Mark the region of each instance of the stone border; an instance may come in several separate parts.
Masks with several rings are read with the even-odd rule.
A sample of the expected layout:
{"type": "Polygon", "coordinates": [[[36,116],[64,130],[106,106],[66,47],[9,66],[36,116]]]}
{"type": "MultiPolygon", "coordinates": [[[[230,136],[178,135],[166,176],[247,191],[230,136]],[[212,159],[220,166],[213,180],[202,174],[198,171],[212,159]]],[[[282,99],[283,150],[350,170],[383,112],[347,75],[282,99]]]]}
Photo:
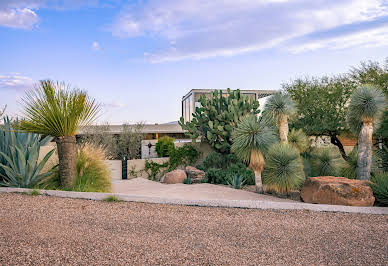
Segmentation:
{"type": "MultiPolygon", "coordinates": [[[[49,190],[36,190],[42,195],[52,196],[66,198],[71,198],[95,200],[102,200],[110,196],[116,196],[120,201],[137,202],[150,203],[167,204],[192,206],[211,207],[239,208],[256,209],[298,210],[306,210],[322,212],[331,212],[354,213],[371,214],[388,215],[388,207],[358,207],[352,206],[332,205],[318,204],[282,202],[263,201],[255,200],[192,200],[172,198],[165,198],[133,195],[117,193],[78,192],[71,191],[49,190]]],[[[0,193],[31,193],[34,189],[0,187],[0,193]]]]}

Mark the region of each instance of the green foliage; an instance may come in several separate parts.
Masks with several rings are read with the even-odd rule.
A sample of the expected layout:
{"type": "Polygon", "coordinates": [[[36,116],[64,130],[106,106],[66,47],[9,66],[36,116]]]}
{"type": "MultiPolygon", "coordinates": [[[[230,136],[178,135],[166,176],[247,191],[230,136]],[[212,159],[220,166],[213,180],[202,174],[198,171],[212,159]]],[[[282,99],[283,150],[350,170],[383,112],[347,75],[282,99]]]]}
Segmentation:
{"type": "Polygon", "coordinates": [[[158,155],[158,157],[168,157],[171,150],[174,149],[175,145],[174,144],[174,139],[168,136],[164,136],[164,137],[159,138],[155,146],[155,150],[158,155]]]}
{"type": "Polygon", "coordinates": [[[358,167],[357,158],[357,147],[354,147],[352,151],[348,154],[346,161],[345,159],[346,162],[340,171],[340,176],[345,177],[351,179],[357,179],[357,171],[358,167]]]}
{"type": "Polygon", "coordinates": [[[263,114],[269,116],[273,119],[277,119],[280,115],[293,116],[296,112],[297,111],[295,102],[291,99],[290,95],[284,92],[276,92],[268,98],[264,108],[263,114]]]}
{"type": "Polygon", "coordinates": [[[310,144],[308,136],[304,133],[302,129],[295,130],[294,127],[290,132],[288,136],[288,141],[290,145],[298,149],[300,153],[304,152],[309,148],[310,144]]]}
{"type": "Polygon", "coordinates": [[[25,120],[22,120],[20,125],[21,129],[31,132],[57,137],[64,136],[71,136],[75,135],[79,128],[89,125],[94,121],[101,107],[92,99],[87,96],[86,92],[76,89],[72,89],[67,85],[63,83],[56,83],[50,80],[42,80],[35,89],[28,91],[22,101],[24,106],[24,112],[25,120]]]}
{"type": "Polygon", "coordinates": [[[90,144],[85,144],[78,147],[77,156],[77,163],[76,180],[72,187],[66,188],[61,187],[60,182],[58,169],[48,178],[43,181],[39,186],[41,188],[59,190],[67,190],[85,192],[111,192],[111,184],[110,171],[104,160],[106,159],[106,151],[101,147],[90,144]]]}
{"type": "Polygon", "coordinates": [[[30,195],[35,196],[39,195],[40,194],[38,190],[34,189],[33,189],[30,194],[30,195]]]}
{"type": "Polygon", "coordinates": [[[41,172],[46,163],[55,150],[51,151],[38,163],[40,148],[51,140],[51,138],[47,137],[40,141],[41,136],[37,134],[25,133],[18,132],[12,129],[10,121],[8,117],[4,117],[4,125],[0,129],[0,176],[3,180],[0,185],[4,186],[15,187],[31,188],[37,185],[42,180],[51,174],[52,169],[47,172],[41,172]]]}
{"type": "Polygon", "coordinates": [[[282,143],[277,143],[272,145],[268,152],[266,156],[266,164],[264,168],[263,175],[263,184],[264,184],[276,189],[279,193],[286,193],[294,190],[298,190],[303,183],[305,179],[302,160],[299,154],[298,149],[288,144],[282,143]]]}
{"type": "Polygon", "coordinates": [[[233,154],[224,154],[213,152],[208,155],[200,166],[197,166],[197,168],[205,171],[206,173],[205,178],[205,182],[216,184],[221,184],[228,185],[230,180],[234,176],[238,176],[244,180],[246,185],[255,185],[255,177],[253,171],[250,169],[243,163],[233,154]]]}
{"type": "Polygon", "coordinates": [[[186,166],[190,164],[193,164],[199,159],[200,153],[195,147],[189,144],[185,144],[181,147],[179,147],[170,149],[169,155],[170,157],[168,169],[170,171],[174,170],[178,167],[184,165],[182,166],[186,166]]]}
{"type": "Polygon", "coordinates": [[[275,132],[265,123],[261,120],[258,120],[257,115],[246,115],[241,121],[238,125],[233,132],[233,144],[231,149],[234,154],[240,159],[244,162],[248,163],[251,158],[251,153],[254,151],[259,151],[263,153],[267,151],[270,146],[277,141],[277,137],[275,132]]]}
{"type": "Polygon", "coordinates": [[[380,118],[385,107],[385,97],[381,90],[371,85],[363,85],[355,90],[352,95],[350,101],[348,114],[347,119],[350,128],[354,134],[358,135],[359,131],[361,130],[362,122],[366,120],[374,122],[380,118]]]}
{"type": "Polygon", "coordinates": [[[314,148],[310,154],[311,176],[339,176],[342,167],[344,162],[337,148],[328,146],[318,147],[314,148]]]}
{"type": "Polygon", "coordinates": [[[183,117],[181,118],[179,123],[189,137],[196,140],[199,136],[204,141],[208,142],[216,151],[223,153],[229,153],[232,142],[231,138],[233,129],[242,117],[248,113],[255,114],[259,114],[259,102],[247,96],[242,95],[239,90],[231,91],[229,88],[226,98],[221,91],[215,91],[211,93],[210,98],[206,98],[206,96],[202,95],[199,100],[201,107],[197,107],[193,115],[192,121],[187,121],[185,122],[183,117]]]}
{"type": "Polygon", "coordinates": [[[103,199],[103,201],[108,202],[121,202],[121,200],[117,199],[119,198],[113,195],[111,196],[109,196],[103,199]]]}
{"type": "Polygon", "coordinates": [[[388,172],[385,172],[378,174],[371,177],[371,183],[372,181],[371,187],[373,191],[374,196],[377,202],[383,205],[388,206],[388,172]]]}
{"type": "Polygon", "coordinates": [[[148,175],[148,179],[154,181],[159,181],[161,175],[165,172],[161,170],[168,168],[169,164],[168,162],[161,164],[154,162],[150,160],[146,160],[145,163],[145,171],[147,174],[148,175]]]}
{"type": "Polygon", "coordinates": [[[192,181],[190,177],[188,176],[184,181],[183,183],[186,184],[192,184],[192,181]]]}
{"type": "Polygon", "coordinates": [[[246,180],[242,177],[237,175],[233,175],[228,181],[229,186],[230,186],[235,189],[240,189],[244,188],[246,180]]]}

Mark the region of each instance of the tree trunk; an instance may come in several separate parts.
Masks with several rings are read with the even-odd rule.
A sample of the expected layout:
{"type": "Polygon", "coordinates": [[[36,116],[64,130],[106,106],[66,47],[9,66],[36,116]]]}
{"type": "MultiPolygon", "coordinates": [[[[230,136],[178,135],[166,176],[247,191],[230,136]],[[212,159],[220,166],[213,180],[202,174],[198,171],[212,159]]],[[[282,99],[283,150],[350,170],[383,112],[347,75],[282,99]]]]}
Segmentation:
{"type": "Polygon", "coordinates": [[[250,158],[250,162],[249,167],[254,171],[255,175],[256,192],[261,193],[263,192],[263,188],[261,174],[263,170],[265,162],[262,153],[258,151],[252,151],[251,154],[250,158]]]}
{"type": "Polygon", "coordinates": [[[279,132],[280,142],[287,143],[288,143],[288,135],[289,129],[287,116],[285,115],[280,115],[278,119],[278,126],[279,132]]]}
{"type": "Polygon", "coordinates": [[[76,149],[76,140],[75,136],[63,136],[56,139],[57,144],[59,163],[59,173],[61,185],[66,188],[71,187],[74,183],[76,175],[76,158],[77,154],[76,149]]]}
{"type": "Polygon", "coordinates": [[[372,161],[372,145],[373,125],[371,121],[364,121],[361,130],[359,134],[358,143],[358,152],[357,163],[358,167],[357,174],[358,179],[363,180],[370,180],[370,173],[372,161]]]}
{"type": "Polygon", "coordinates": [[[337,146],[338,147],[341,154],[344,160],[347,160],[348,158],[348,156],[347,156],[343,146],[342,144],[336,135],[330,135],[331,139],[331,143],[337,146]]]}

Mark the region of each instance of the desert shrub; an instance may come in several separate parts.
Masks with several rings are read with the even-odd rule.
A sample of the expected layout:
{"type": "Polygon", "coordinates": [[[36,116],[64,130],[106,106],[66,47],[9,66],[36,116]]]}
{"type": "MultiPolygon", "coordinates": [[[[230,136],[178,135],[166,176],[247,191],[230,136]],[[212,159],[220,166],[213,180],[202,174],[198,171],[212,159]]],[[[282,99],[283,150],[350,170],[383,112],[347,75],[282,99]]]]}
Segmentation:
{"type": "Polygon", "coordinates": [[[245,186],[246,180],[242,177],[238,175],[233,175],[228,181],[229,186],[230,186],[235,189],[241,189],[245,186]]]}
{"type": "Polygon", "coordinates": [[[145,171],[148,176],[148,179],[154,181],[159,181],[160,178],[163,173],[164,175],[164,170],[169,167],[169,163],[167,162],[161,164],[154,162],[150,160],[146,160],[145,163],[145,171]]]}
{"type": "Polygon", "coordinates": [[[155,150],[159,158],[160,157],[165,157],[169,156],[170,151],[174,149],[174,139],[170,137],[166,136],[159,138],[155,146],[155,150]]]}
{"type": "Polygon", "coordinates": [[[343,166],[344,162],[340,153],[336,147],[332,147],[328,146],[326,147],[318,147],[314,148],[310,154],[311,176],[340,176],[340,171],[343,166]]]}
{"type": "Polygon", "coordinates": [[[298,190],[305,180],[305,176],[303,170],[303,164],[298,149],[288,144],[282,143],[275,143],[269,150],[266,156],[266,164],[263,171],[263,184],[269,186],[278,192],[282,193],[286,193],[294,190],[298,190]]]}
{"type": "Polygon", "coordinates": [[[342,176],[351,179],[357,179],[357,149],[355,146],[352,151],[347,156],[345,164],[343,166],[340,171],[340,176],[342,176]]]}
{"type": "MultiPolygon", "coordinates": [[[[65,190],[68,190],[86,192],[110,192],[111,190],[110,170],[104,161],[106,157],[106,151],[100,146],[86,143],[78,147],[77,152],[77,164],[76,179],[72,187],[65,190]]],[[[40,187],[47,189],[65,189],[60,184],[58,168],[51,176],[40,184],[40,187]]]]}
{"type": "Polygon", "coordinates": [[[233,154],[224,154],[216,152],[212,152],[205,158],[200,168],[206,171],[208,169],[214,168],[217,169],[224,169],[228,168],[231,164],[236,164],[234,163],[242,162],[233,154]]]}
{"type": "Polygon", "coordinates": [[[186,166],[190,164],[194,164],[198,159],[200,155],[200,153],[196,148],[189,144],[184,144],[182,147],[172,148],[169,153],[170,158],[169,161],[169,171],[175,170],[178,167],[182,165],[186,166]]]}
{"type": "Polygon", "coordinates": [[[290,132],[288,136],[288,143],[298,149],[300,153],[305,152],[309,147],[309,141],[308,136],[304,133],[302,129],[295,130],[294,127],[290,132]]]}
{"type": "Polygon", "coordinates": [[[377,174],[371,177],[371,183],[372,181],[371,187],[373,191],[376,201],[377,202],[383,205],[388,205],[388,172],[382,172],[384,173],[377,174]]]}
{"type": "Polygon", "coordinates": [[[111,196],[109,196],[103,199],[103,201],[108,202],[121,202],[121,200],[117,197],[113,195],[111,196]]]}

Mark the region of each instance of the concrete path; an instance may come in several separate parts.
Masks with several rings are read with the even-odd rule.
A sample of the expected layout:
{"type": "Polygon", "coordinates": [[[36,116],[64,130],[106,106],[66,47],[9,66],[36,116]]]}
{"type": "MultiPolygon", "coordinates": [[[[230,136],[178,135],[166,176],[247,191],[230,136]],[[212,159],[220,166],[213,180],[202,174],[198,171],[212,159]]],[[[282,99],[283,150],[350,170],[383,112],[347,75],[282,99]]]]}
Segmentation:
{"type": "Polygon", "coordinates": [[[277,202],[296,202],[291,200],[278,198],[272,196],[259,194],[243,190],[239,190],[224,186],[205,183],[201,184],[193,184],[189,185],[183,184],[164,184],[146,179],[142,178],[133,178],[135,179],[115,181],[112,185],[113,189],[113,193],[127,194],[139,196],[154,197],[189,200],[253,200],[277,202]]]}

